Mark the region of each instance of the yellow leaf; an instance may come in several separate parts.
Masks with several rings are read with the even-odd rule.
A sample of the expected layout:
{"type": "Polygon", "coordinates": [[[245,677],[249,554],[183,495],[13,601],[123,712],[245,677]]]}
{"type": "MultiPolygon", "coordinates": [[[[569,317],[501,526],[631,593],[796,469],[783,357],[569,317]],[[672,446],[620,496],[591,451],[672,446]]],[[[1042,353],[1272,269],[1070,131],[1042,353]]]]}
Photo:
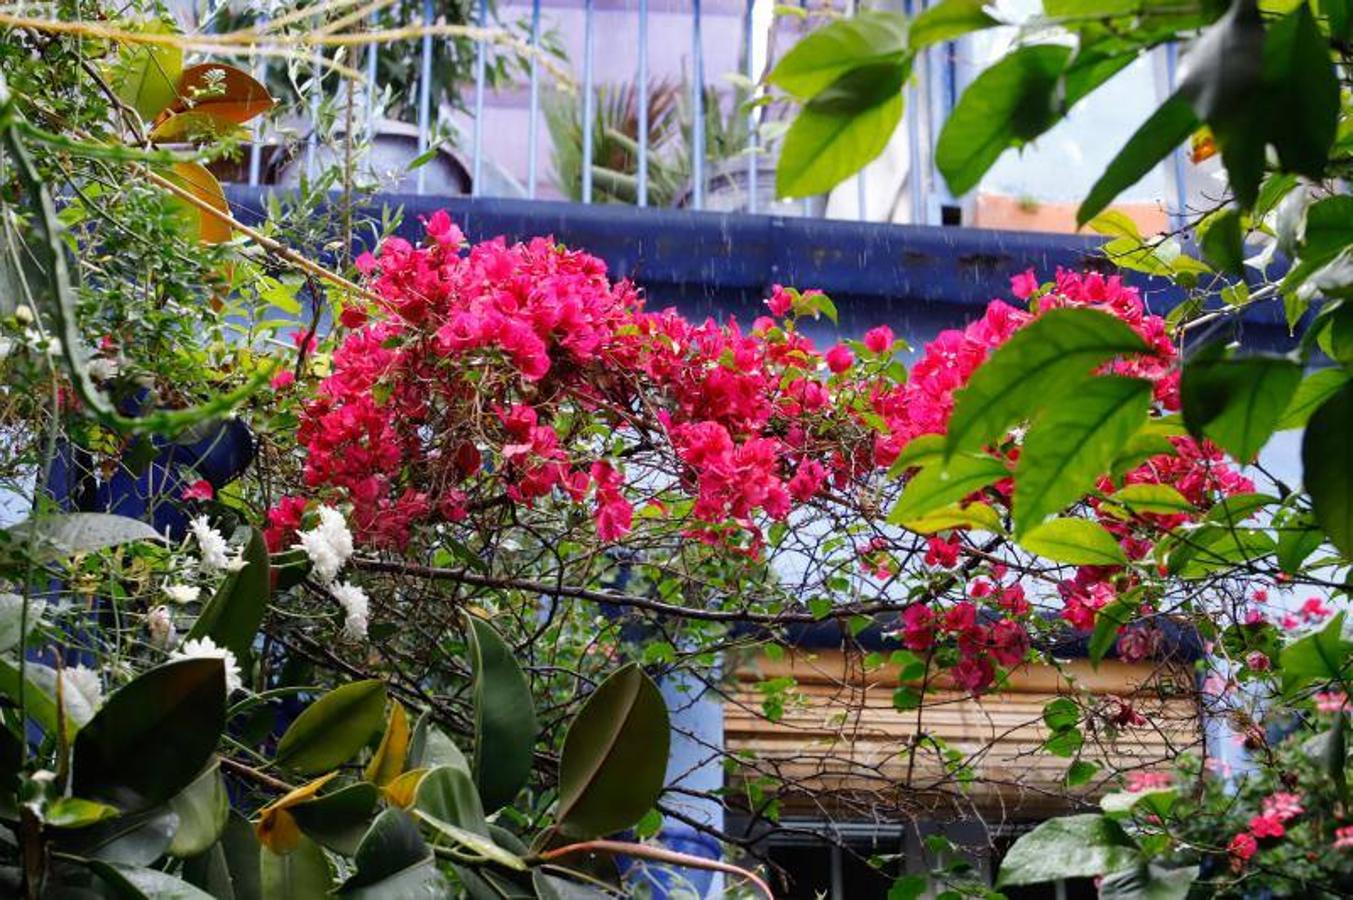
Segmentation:
{"type": "Polygon", "coordinates": [[[274,101],[264,86],[243,70],[219,63],[194,65],[184,70],[178,82],[173,102],[161,112],[150,135],[151,141],[166,142],[199,135],[220,136],[272,108],[274,101]]]}
{"type": "Polygon", "coordinates": [[[378,749],[365,770],[365,779],[378,785],[384,785],[393,780],[402,773],[410,739],[410,731],[405,710],[398,701],[394,701],[389,716],[386,730],[378,749]]]}
{"type": "MultiPolygon", "coordinates": [[[[213,174],[198,163],[185,162],[172,165],[166,177],[207,204],[225,213],[229,213],[229,206],[221,186],[213,174]]],[[[192,230],[191,237],[205,243],[218,243],[231,240],[231,227],[218,218],[183,200],[176,198],[176,202],[182,206],[185,221],[189,223],[192,230]]]]}
{"type": "Polygon", "coordinates": [[[427,773],[429,769],[421,768],[406,772],[391,781],[383,787],[383,792],[388,802],[393,805],[402,808],[408,808],[412,803],[418,787],[422,779],[427,773]]]}
{"type": "Polygon", "coordinates": [[[276,854],[288,854],[298,846],[301,836],[299,828],[288,809],[313,799],[324,786],[339,773],[334,771],[295,789],[262,809],[255,830],[260,843],[276,854]]]}

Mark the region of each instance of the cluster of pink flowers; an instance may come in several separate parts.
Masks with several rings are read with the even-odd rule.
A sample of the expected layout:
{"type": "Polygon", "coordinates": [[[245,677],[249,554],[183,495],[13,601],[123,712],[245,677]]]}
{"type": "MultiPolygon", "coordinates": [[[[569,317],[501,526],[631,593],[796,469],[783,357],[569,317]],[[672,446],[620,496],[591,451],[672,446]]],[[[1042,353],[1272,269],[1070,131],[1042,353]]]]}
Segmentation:
{"type": "Polygon", "coordinates": [[[1266,839],[1282,839],[1286,834],[1286,823],[1305,812],[1300,795],[1288,792],[1275,792],[1262,800],[1260,813],[1249,818],[1247,830],[1234,836],[1228,847],[1234,868],[1240,869],[1258,850],[1260,841],[1266,839]]]}
{"type": "Polygon", "coordinates": [[[1154,790],[1160,790],[1170,788],[1173,782],[1173,776],[1167,772],[1131,771],[1127,775],[1125,781],[1125,787],[1127,791],[1137,793],[1154,790]]]}
{"type": "Polygon", "coordinates": [[[956,647],[959,660],[949,673],[957,685],[974,694],[980,693],[994,683],[996,666],[1013,667],[1024,661],[1030,647],[1030,637],[1027,629],[1017,616],[1027,616],[1029,609],[1018,584],[990,595],[1003,610],[1013,616],[986,623],[979,621],[979,606],[970,600],[962,600],[940,613],[923,604],[910,605],[902,614],[899,636],[904,646],[913,651],[929,652],[941,640],[956,647]]]}

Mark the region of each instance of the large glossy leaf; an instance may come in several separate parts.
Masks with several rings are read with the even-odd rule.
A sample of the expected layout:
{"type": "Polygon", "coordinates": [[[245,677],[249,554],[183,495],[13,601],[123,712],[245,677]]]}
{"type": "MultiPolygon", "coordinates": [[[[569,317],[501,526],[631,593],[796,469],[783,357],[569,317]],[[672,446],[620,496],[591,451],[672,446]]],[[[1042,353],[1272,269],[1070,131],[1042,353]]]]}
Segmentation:
{"type": "Polygon", "coordinates": [[[467,831],[486,836],[489,832],[482,804],[469,773],[457,767],[441,766],[432,770],[421,780],[415,793],[414,808],[467,831]]]}
{"type": "Polygon", "coordinates": [[[329,863],[321,847],[309,839],[303,838],[294,851],[283,855],[276,854],[265,848],[260,849],[259,865],[260,869],[261,900],[294,900],[298,898],[320,898],[328,896],[333,880],[329,863]]]}
{"type": "Polygon", "coordinates": [[[392,702],[385,732],[380,744],[365,770],[365,778],[376,785],[384,785],[400,775],[403,771],[411,737],[406,713],[402,705],[396,700],[392,702]]]}
{"type": "Polygon", "coordinates": [[[525,784],[530,774],[537,731],[534,703],[526,678],[509,647],[487,621],[469,615],[467,629],[474,680],[475,749],[472,771],[485,811],[492,812],[512,802],[525,784]]]}
{"type": "Polygon", "coordinates": [[[996,887],[1016,886],[1072,878],[1089,878],[1135,866],[1142,857],[1131,839],[1116,822],[1105,816],[1085,814],[1051,819],[1016,840],[1001,863],[996,887]]]}
{"type": "Polygon", "coordinates": [[[219,136],[269,110],[275,103],[264,86],[243,70],[219,63],[203,63],[186,68],[177,82],[174,101],[162,112],[149,136],[152,141],[160,142],[182,140],[190,136],[219,136]]]}
{"type": "Polygon", "coordinates": [[[965,34],[999,25],[999,21],[986,12],[987,3],[983,0],[941,0],[941,2],[927,8],[912,20],[908,37],[911,48],[915,51],[936,43],[953,40],[965,34]]]}
{"type": "Polygon", "coordinates": [[[1127,561],[1125,553],[1116,539],[1099,522],[1077,518],[1053,518],[1027,532],[1019,541],[1020,546],[1052,561],[1070,565],[1097,565],[1102,566],[1125,565],[1127,561]]]}
{"type": "Polygon", "coordinates": [[[1049,311],[1013,335],[973,375],[966,386],[955,395],[955,407],[949,423],[946,453],[977,449],[1000,440],[1011,426],[1032,416],[1042,408],[1062,398],[1094,368],[1118,355],[1147,352],[1146,344],[1123,321],[1107,313],[1085,308],[1062,308],[1049,311]]]}
{"type": "Polygon", "coordinates": [[[353,889],[371,887],[432,860],[432,853],[424,841],[413,818],[403,810],[388,809],[377,817],[362,840],[353,859],[357,871],[343,883],[342,893],[350,893],[353,889]]]}
{"type": "Polygon", "coordinates": [[[91,721],[80,730],[74,741],[72,787],[75,795],[101,800],[130,811],[145,809],[167,801],[188,786],[206,766],[224,729],[226,706],[224,666],[220,658],[197,658],[172,661],[147,671],[111,695],[91,721]]]}
{"type": "Polygon", "coordinates": [[[851,18],[839,20],[818,28],[794,45],[782,58],[767,78],[770,83],[803,100],[811,99],[855,68],[887,61],[900,61],[907,53],[907,19],[893,12],[867,11],[851,18]]]}
{"type": "MultiPolygon", "coordinates": [[[[203,166],[194,162],[175,163],[164,173],[165,177],[209,206],[225,213],[229,213],[229,204],[225,197],[223,188],[213,174],[203,166]]],[[[184,200],[175,197],[175,203],[179,206],[186,231],[184,235],[188,239],[210,244],[228,241],[232,237],[231,226],[219,218],[184,200]]]]}
{"type": "Polygon", "coordinates": [[[472,853],[493,861],[505,867],[519,871],[525,871],[526,865],[517,855],[497,845],[492,839],[459,827],[415,808],[414,813],[418,820],[426,823],[442,836],[472,853]]]}
{"type": "Polygon", "coordinates": [[[1347,557],[1353,557],[1353,381],[1345,385],[1316,410],[1308,422],[1302,445],[1303,479],[1307,491],[1310,495],[1316,520],[1330,540],[1347,557]]]}
{"type": "MultiPolygon", "coordinates": [[[[25,667],[23,697],[27,716],[39,725],[46,733],[54,735],[57,731],[58,711],[54,694],[45,683],[55,684],[55,673],[46,667],[30,662],[25,667]],[[39,672],[44,668],[52,677],[41,678],[39,672]]],[[[17,662],[0,657],[0,694],[10,699],[17,706],[20,694],[20,671],[17,662]]],[[[68,733],[73,733],[77,727],[67,714],[68,733]]]]}
{"type": "Polygon", "coordinates": [[[241,555],[246,565],[238,571],[228,574],[194,623],[188,635],[190,639],[209,637],[219,646],[229,649],[242,661],[248,657],[271,594],[269,556],[262,532],[251,527],[241,555]]]}
{"type": "Polygon", "coordinates": [[[1280,661],[1284,691],[1290,693],[1313,682],[1341,682],[1347,678],[1349,669],[1353,662],[1353,641],[1349,641],[1344,634],[1345,612],[1340,612],[1318,631],[1294,641],[1281,650],[1280,661]]]}
{"type": "Polygon", "coordinates": [[[1039,136],[1057,120],[1056,90],[1060,76],[1071,55],[1070,49],[1061,45],[1041,44],[1019,47],[980,74],[965,91],[944,125],[935,148],[935,162],[955,196],[966,194],[1008,148],[1021,146],[1039,136]]]}
{"type": "Polygon", "coordinates": [[[1185,900],[1199,873],[1199,866],[1189,866],[1178,868],[1166,868],[1153,863],[1140,865],[1127,870],[1113,873],[1105,877],[1100,887],[1099,900],[1185,900]]]}
{"type": "Polygon", "coordinates": [[[255,826],[255,833],[260,844],[275,854],[287,854],[294,850],[302,840],[302,833],[291,811],[300,805],[315,799],[323,787],[339,775],[338,771],[332,771],[327,774],[295,788],[262,808],[255,826]]]}
{"type": "Polygon", "coordinates": [[[225,827],[229,810],[229,800],[217,760],[212,760],[205,770],[181,792],[169,801],[169,807],[178,817],[179,823],[168,852],[179,858],[191,857],[203,852],[217,841],[225,827]]]}
{"type": "Polygon", "coordinates": [[[237,812],[231,811],[219,842],[204,853],[184,861],[184,877],[219,900],[249,900],[262,897],[260,862],[260,848],[250,824],[237,812]]]}
{"type": "Polygon", "coordinates": [[[353,855],[368,828],[380,798],[380,791],[374,784],[359,782],[291,807],[287,810],[303,833],[323,846],[345,855],[353,855]]]}
{"type": "Polygon", "coordinates": [[[558,821],[561,832],[580,837],[593,837],[618,831],[633,824],[653,807],[664,785],[670,735],[667,709],[658,688],[637,664],[629,664],[611,675],[589,697],[569,727],[560,759],[558,821]]]}
{"type": "Polygon", "coordinates": [[[433,720],[429,711],[420,716],[413,729],[407,753],[406,767],[411,770],[420,768],[428,769],[443,765],[459,767],[468,772],[472,772],[472,766],[461,750],[441,729],[433,720]]]}
{"type": "Polygon", "coordinates": [[[946,462],[941,458],[932,459],[912,478],[888,516],[888,522],[910,527],[928,516],[1009,475],[1009,470],[1004,462],[985,454],[959,454],[946,462]]]}
{"type": "Polygon", "coordinates": [[[1243,274],[1244,260],[1244,246],[1240,215],[1236,209],[1225,209],[1205,219],[1206,229],[1200,228],[1201,234],[1199,240],[1201,250],[1204,257],[1211,266],[1218,271],[1238,276],[1243,274]]]}
{"type": "Polygon", "coordinates": [[[134,866],[149,865],[164,855],[170,844],[178,825],[177,815],[167,807],[158,807],[147,812],[122,816],[104,821],[90,827],[62,833],[57,843],[58,849],[81,857],[134,866]]]}
{"type": "Polygon", "coordinates": [[[1114,158],[1087,194],[1077,211],[1077,225],[1085,225],[1109,206],[1118,195],[1145,177],[1156,165],[1184,142],[1198,128],[1198,118],[1186,98],[1176,94],[1159,107],[1138,129],[1114,158]]]}
{"type": "Polygon", "coordinates": [[[1297,388],[1277,425],[1276,430],[1296,429],[1304,427],[1312,414],[1330,397],[1336,393],[1350,380],[1348,374],[1339,369],[1330,368],[1316,371],[1305,378],[1297,388]]]}
{"type": "Polygon", "coordinates": [[[1148,413],[1152,390],[1149,381],[1115,376],[1090,377],[1037,418],[1025,438],[1015,473],[1013,520],[1017,536],[1083,496],[1110,467],[1118,451],[1143,424],[1148,413]]]}
{"type": "Polygon", "coordinates": [[[212,896],[195,886],[175,876],[157,869],[91,860],[87,865],[123,900],[213,900],[212,896]]]}
{"type": "MultiPolygon", "coordinates": [[[[169,105],[175,97],[175,87],[183,68],[183,53],[180,47],[142,44],[130,44],[119,47],[117,59],[109,74],[109,82],[121,99],[148,121],[152,119],[169,105]]],[[[173,30],[164,23],[151,23],[144,30],[154,33],[169,33],[173,30]]]]}
{"type": "Polygon", "coordinates": [[[1308,4],[1300,2],[1295,9],[1269,27],[1264,47],[1263,74],[1271,118],[1271,126],[1268,135],[1285,170],[1315,178],[1323,175],[1337,128],[1340,104],[1340,85],[1331,59],[1328,39],[1322,34],[1308,4]]]}
{"type": "Polygon", "coordinates": [[[1195,436],[1210,438],[1243,463],[1252,461],[1279,423],[1301,379],[1301,366],[1290,358],[1264,355],[1237,357],[1205,351],[1184,366],[1181,383],[1184,422],[1195,436]]]}
{"type": "Polygon", "coordinates": [[[331,770],[350,760],[381,727],[386,703],[386,689],[382,682],[373,679],[346,684],[322,696],[299,715],[279,741],[275,759],[278,764],[305,774],[312,774],[331,770]]]}
{"type": "Polygon", "coordinates": [[[148,524],[128,517],[105,513],[64,513],[44,516],[18,523],[9,529],[9,537],[23,546],[30,540],[35,541],[34,554],[37,561],[44,562],[84,553],[89,553],[136,541],[146,540],[163,542],[163,538],[148,524]]]}
{"type": "Polygon", "coordinates": [[[895,131],[904,109],[902,86],[910,72],[910,59],[852,69],[804,106],[784,137],[776,173],[776,191],[780,197],[804,197],[824,193],[865,166],[884,150],[895,131]]]}

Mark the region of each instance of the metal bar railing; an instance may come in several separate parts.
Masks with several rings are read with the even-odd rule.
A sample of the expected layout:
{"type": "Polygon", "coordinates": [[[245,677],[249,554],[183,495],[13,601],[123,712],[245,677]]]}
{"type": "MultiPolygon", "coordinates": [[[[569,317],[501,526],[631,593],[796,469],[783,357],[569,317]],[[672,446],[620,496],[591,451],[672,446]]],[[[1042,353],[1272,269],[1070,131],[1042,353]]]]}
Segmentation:
{"type": "MultiPolygon", "coordinates": [[[[432,61],[432,37],[430,33],[424,33],[421,43],[421,58],[418,82],[418,124],[417,151],[419,159],[425,154],[429,146],[432,61]]],[[[425,193],[427,166],[423,165],[418,168],[416,178],[416,193],[421,194],[425,193]]],[[[434,12],[432,0],[424,0],[423,9],[423,23],[430,26],[433,22],[434,12]]]]}
{"type": "Polygon", "coordinates": [[[530,69],[528,141],[527,188],[528,198],[534,200],[537,194],[537,175],[538,161],[537,152],[540,109],[539,78],[539,58],[541,39],[541,0],[532,0],[530,43],[531,50],[530,69]]]}
{"type": "Polygon", "coordinates": [[[638,123],[637,194],[636,199],[638,207],[648,206],[648,157],[649,123],[648,56],[648,0],[639,0],[638,45],[638,72],[637,81],[638,123]]]}
{"type": "MultiPolygon", "coordinates": [[[[482,160],[482,146],[486,68],[486,41],[481,37],[476,44],[475,77],[475,107],[473,133],[473,153],[471,190],[472,196],[479,196],[481,192],[482,160]]],[[[477,22],[480,28],[486,28],[488,23],[487,0],[479,0],[477,22]]]]}
{"type": "Polygon", "coordinates": [[[593,183],[592,171],[594,154],[593,132],[595,115],[595,100],[593,80],[594,45],[594,0],[584,0],[584,58],[583,97],[581,199],[584,204],[592,203],[593,183]]]}
{"type": "MultiPolygon", "coordinates": [[[[758,119],[755,105],[749,105],[747,116],[748,135],[746,148],[747,162],[746,208],[748,213],[755,213],[757,206],[758,180],[758,119]]],[[[747,0],[743,28],[744,74],[749,84],[754,86],[759,78],[755,68],[754,24],[756,0],[747,0]]],[[[749,94],[748,101],[753,98],[749,94]]]]}
{"type": "Polygon", "coordinates": [[[692,76],[692,132],[691,147],[692,163],[691,167],[693,187],[692,196],[692,208],[698,211],[703,209],[704,197],[705,127],[703,45],[701,26],[701,0],[692,0],[693,5],[691,34],[692,76]]]}

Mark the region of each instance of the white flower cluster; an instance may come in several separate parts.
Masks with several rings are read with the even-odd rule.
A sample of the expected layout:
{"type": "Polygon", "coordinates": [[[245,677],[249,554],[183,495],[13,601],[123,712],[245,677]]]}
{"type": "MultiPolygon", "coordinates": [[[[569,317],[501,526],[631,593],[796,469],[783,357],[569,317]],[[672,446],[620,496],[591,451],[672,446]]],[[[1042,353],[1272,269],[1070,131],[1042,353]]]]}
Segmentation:
{"type": "Polygon", "coordinates": [[[207,658],[218,658],[223,660],[226,680],[226,691],[228,695],[243,687],[241,672],[235,655],[228,649],[217,646],[210,636],[186,641],[170,655],[172,659],[207,658]]]}
{"type": "Polygon", "coordinates": [[[62,668],[60,674],[63,696],[69,698],[69,692],[74,692],[87,703],[91,710],[97,710],[103,702],[103,686],[101,676],[97,670],[78,665],[62,668]]]}
{"type": "Polygon", "coordinates": [[[352,640],[361,640],[367,638],[369,621],[369,598],[362,588],[349,582],[334,584],[329,590],[345,611],[344,634],[352,640]]]}
{"type": "Polygon", "coordinates": [[[313,564],[313,571],[318,580],[325,585],[330,585],[354,552],[353,538],[340,511],[330,506],[321,505],[318,510],[321,523],[313,529],[300,532],[298,536],[305,552],[313,564]]]}
{"type": "Polygon", "coordinates": [[[147,615],[147,628],[149,632],[151,643],[155,646],[165,650],[172,647],[176,639],[173,617],[168,607],[164,605],[158,605],[149,611],[147,615]]]}
{"type": "Polygon", "coordinates": [[[190,525],[200,553],[200,567],[203,572],[222,570],[236,572],[243,568],[246,562],[242,557],[242,549],[232,556],[228,554],[228,543],[223,535],[211,527],[207,516],[203,515],[190,520],[190,525]]]}

